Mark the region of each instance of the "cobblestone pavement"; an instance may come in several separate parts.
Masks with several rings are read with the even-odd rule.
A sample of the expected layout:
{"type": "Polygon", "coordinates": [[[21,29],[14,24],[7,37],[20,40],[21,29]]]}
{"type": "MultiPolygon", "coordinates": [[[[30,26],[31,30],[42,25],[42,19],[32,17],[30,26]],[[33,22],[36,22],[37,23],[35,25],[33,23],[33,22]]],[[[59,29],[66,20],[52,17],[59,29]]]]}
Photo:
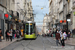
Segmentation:
{"type": "Polygon", "coordinates": [[[54,41],[53,38],[48,37],[44,37],[40,36],[39,37],[38,36],[36,40],[22,40],[17,42],[16,40],[14,43],[13,43],[2,49],[3,50],[75,50],[74,47],[75,46],[69,45],[64,46],[66,47],[59,46],[61,45],[57,46],[56,45],[55,39],[54,41]]]}

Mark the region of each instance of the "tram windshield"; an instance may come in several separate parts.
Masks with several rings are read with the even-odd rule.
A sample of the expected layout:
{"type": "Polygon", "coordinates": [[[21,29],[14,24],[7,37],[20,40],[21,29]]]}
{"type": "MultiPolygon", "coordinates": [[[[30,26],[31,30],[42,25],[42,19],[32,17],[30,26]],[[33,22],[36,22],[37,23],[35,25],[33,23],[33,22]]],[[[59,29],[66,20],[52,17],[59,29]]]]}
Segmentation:
{"type": "Polygon", "coordinates": [[[32,25],[34,24],[30,25],[30,34],[34,33],[34,25],[32,25]]]}
{"type": "Polygon", "coordinates": [[[29,32],[29,23],[26,23],[25,26],[25,33],[28,34],[29,32]]]}
{"type": "Polygon", "coordinates": [[[30,23],[31,24],[27,23],[25,25],[25,32],[26,34],[30,34],[34,33],[34,26],[35,28],[34,24],[30,23]]]}

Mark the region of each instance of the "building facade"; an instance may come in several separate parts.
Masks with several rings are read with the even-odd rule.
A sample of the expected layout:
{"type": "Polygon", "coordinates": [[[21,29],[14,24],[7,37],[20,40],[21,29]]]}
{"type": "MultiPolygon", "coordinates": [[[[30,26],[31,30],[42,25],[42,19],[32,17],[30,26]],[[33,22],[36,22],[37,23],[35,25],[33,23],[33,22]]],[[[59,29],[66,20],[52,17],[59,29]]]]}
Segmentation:
{"type": "Polygon", "coordinates": [[[25,0],[26,2],[25,10],[26,8],[25,12],[26,10],[26,15],[25,20],[28,21],[34,21],[34,18],[32,5],[32,0],[25,0]]]}
{"type": "Polygon", "coordinates": [[[51,19],[52,17],[52,23],[49,24],[53,26],[49,26],[54,28],[57,27],[55,28],[61,29],[65,29],[66,28],[70,30],[72,30],[74,27],[75,29],[74,25],[75,27],[74,16],[74,10],[75,10],[74,6],[75,0],[49,0],[49,15],[51,19]],[[54,26],[55,26],[56,27],[54,27],[54,26]]]}
{"type": "Polygon", "coordinates": [[[43,20],[43,33],[46,34],[47,34],[50,28],[49,26],[50,22],[50,18],[49,15],[46,15],[43,20]]]}
{"type": "Polygon", "coordinates": [[[2,29],[3,35],[5,38],[5,32],[8,28],[8,30],[11,29],[16,29],[14,30],[19,29],[24,29],[22,27],[24,22],[29,20],[34,21],[33,12],[32,5],[32,1],[30,0],[0,0],[0,29],[2,29]],[[28,6],[27,4],[28,2],[28,6]]]}

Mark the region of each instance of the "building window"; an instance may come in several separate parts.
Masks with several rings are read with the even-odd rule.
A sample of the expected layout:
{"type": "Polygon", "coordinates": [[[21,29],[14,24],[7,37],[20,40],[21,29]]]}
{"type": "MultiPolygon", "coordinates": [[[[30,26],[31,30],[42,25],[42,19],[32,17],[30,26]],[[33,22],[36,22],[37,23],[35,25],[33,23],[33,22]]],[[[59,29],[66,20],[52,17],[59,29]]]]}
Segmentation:
{"type": "Polygon", "coordinates": [[[19,18],[19,13],[17,11],[17,15],[19,18]]]}
{"type": "Polygon", "coordinates": [[[14,0],[11,1],[16,2],[14,0]]]}

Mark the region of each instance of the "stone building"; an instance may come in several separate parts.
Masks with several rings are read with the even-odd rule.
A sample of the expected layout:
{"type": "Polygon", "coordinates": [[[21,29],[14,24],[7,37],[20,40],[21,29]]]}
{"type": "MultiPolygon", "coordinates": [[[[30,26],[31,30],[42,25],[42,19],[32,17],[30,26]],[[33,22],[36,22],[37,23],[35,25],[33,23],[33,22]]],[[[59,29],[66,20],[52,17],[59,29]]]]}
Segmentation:
{"type": "Polygon", "coordinates": [[[67,28],[71,30],[74,28],[75,28],[74,15],[74,8],[75,10],[74,6],[75,0],[49,0],[49,15],[52,20],[51,24],[50,22],[51,27],[55,28],[52,26],[54,26],[60,29],[64,29],[67,28]],[[61,21],[63,22],[60,22],[61,21]]]}

